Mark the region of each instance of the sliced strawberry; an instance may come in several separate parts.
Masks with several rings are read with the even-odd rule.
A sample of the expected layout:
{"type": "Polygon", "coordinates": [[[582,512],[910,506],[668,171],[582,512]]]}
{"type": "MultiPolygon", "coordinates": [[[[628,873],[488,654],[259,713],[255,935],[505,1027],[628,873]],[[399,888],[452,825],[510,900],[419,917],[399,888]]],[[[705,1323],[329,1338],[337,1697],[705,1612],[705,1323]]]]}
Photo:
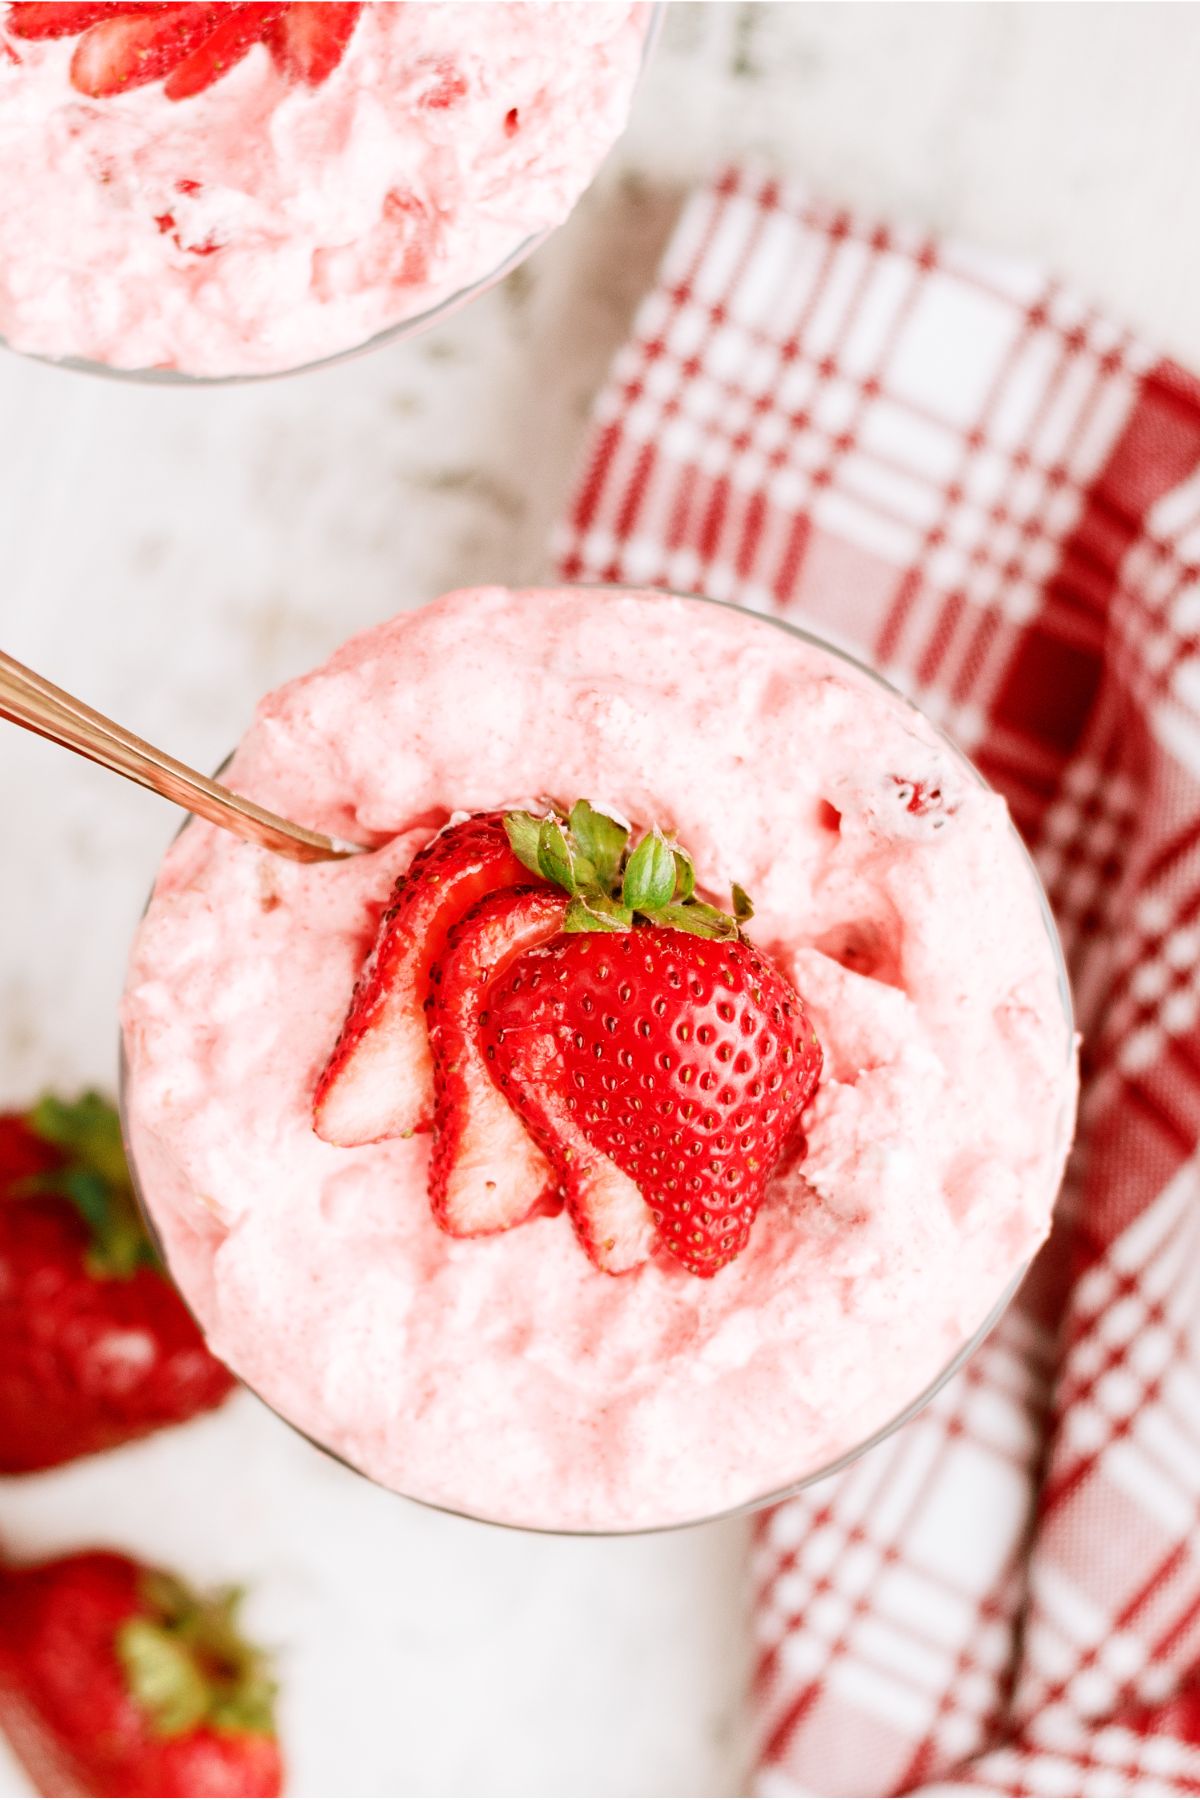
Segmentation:
{"type": "Polygon", "coordinates": [[[330,76],[341,60],[362,9],[362,3],[341,4],[297,3],[288,6],[279,21],[272,26],[269,36],[271,50],[281,71],[291,79],[317,87],[330,76]]]}
{"type": "MultiPolygon", "coordinates": [[[[28,3],[9,4],[5,22],[7,30],[15,37],[28,40],[50,39],[79,34],[101,20],[118,15],[130,15],[134,10],[126,0],[103,0],[99,3],[72,3],[68,0],[63,3],[28,3]]],[[[136,10],[143,15],[157,14],[174,9],[178,0],[164,0],[161,4],[144,4],[136,10]]]]}
{"type": "MultiPolygon", "coordinates": [[[[553,1008],[547,1015],[538,1002],[538,990],[544,986],[545,971],[521,961],[509,978],[493,987],[481,1032],[483,1053],[490,1077],[559,1175],[568,1209],[580,1243],[596,1267],[612,1275],[628,1272],[647,1260],[655,1246],[655,1220],[636,1183],[586,1138],[578,1120],[579,1100],[566,1088],[553,1008]]],[[[597,1062],[594,1082],[604,1080],[597,1062]]]]}
{"type": "Polygon", "coordinates": [[[648,1259],[655,1244],[655,1220],[637,1184],[585,1134],[581,1121],[588,1116],[584,1091],[599,1096],[613,1080],[607,1069],[613,1051],[601,1039],[582,1046],[595,1055],[582,1083],[569,1080],[562,1051],[569,997],[560,985],[555,952],[581,946],[585,959],[596,948],[607,962],[614,939],[607,934],[580,934],[523,954],[492,984],[479,1030],[483,1058],[492,1080],[559,1174],[571,1218],[584,1250],[597,1267],[610,1274],[626,1273],[648,1259]]]}
{"type": "Polygon", "coordinates": [[[342,1030],[316,1087],[313,1128],[324,1141],[344,1146],[364,1144],[426,1128],[432,1117],[433,1069],[425,1018],[431,968],[442,955],[450,928],[483,896],[499,888],[529,883],[529,873],[511,850],[500,814],[477,815],[442,833],[421,851],[397,883],[356,986],[342,1030]]]}
{"type": "Polygon", "coordinates": [[[118,15],[91,26],[77,44],[71,64],[71,85],[89,97],[109,97],[158,80],[175,68],[209,36],[221,9],[208,5],[184,5],[142,16],[118,15]]]}
{"type": "Polygon", "coordinates": [[[523,952],[559,933],[568,902],[565,895],[550,886],[505,889],[484,899],[454,927],[431,981],[429,1033],[434,1065],[436,1141],[429,1172],[430,1199],[437,1221],[452,1236],[472,1236],[510,1228],[555,1202],[557,1191],[555,1173],[489,1076],[478,1037],[487,987],[523,952]]]}
{"type": "Polygon", "coordinates": [[[94,98],[109,97],[168,77],[165,90],[169,98],[180,101],[206,89],[243,59],[255,43],[264,42],[287,79],[316,86],[326,80],[342,59],[362,7],[361,3],[287,4],[285,0],[267,4],[216,4],[207,5],[104,3],[31,4],[18,2],[7,7],[6,28],[17,39],[49,39],[83,34],[73,56],[70,79],[76,90],[94,98]]]}
{"type": "Polygon", "coordinates": [[[714,941],[661,925],[621,932],[581,931],[525,952],[492,985],[479,1030],[490,1073],[559,1173],[576,1230],[593,1261],[614,1273],[647,1255],[657,1225],[663,1248],[694,1274],[710,1277],[744,1249],[771,1172],[796,1138],[800,1117],[820,1078],[821,1052],[798,996],[777,969],[746,941],[714,941]]]}
{"type": "Polygon", "coordinates": [[[247,4],[224,6],[220,23],[198,48],[173,70],[166,82],[164,91],[168,99],[175,101],[183,100],[212,85],[245,57],[254,45],[262,41],[267,28],[280,18],[286,9],[283,4],[247,4]]]}

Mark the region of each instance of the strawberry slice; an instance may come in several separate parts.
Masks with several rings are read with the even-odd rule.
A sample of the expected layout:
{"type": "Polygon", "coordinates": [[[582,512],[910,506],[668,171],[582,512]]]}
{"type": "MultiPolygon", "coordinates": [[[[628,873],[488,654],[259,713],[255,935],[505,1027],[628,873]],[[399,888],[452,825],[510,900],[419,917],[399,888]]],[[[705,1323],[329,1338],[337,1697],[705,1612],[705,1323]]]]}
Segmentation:
{"type": "Polygon", "coordinates": [[[522,952],[559,934],[568,901],[563,893],[543,886],[503,890],[484,899],[452,929],[444,955],[432,974],[429,1027],[434,1066],[436,1141],[429,1172],[430,1199],[436,1220],[452,1236],[473,1236],[514,1227],[539,1209],[555,1209],[557,1183],[554,1172],[490,1078],[478,1038],[487,988],[522,952]]]}
{"type": "Polygon", "coordinates": [[[561,989],[555,954],[567,948],[588,959],[595,949],[605,970],[612,964],[612,937],[584,934],[531,950],[497,973],[478,1025],[483,1062],[496,1087],[559,1174],[570,1216],[582,1246],[596,1268],[613,1275],[629,1272],[647,1260],[656,1244],[655,1219],[636,1182],[586,1134],[583,1123],[591,1110],[609,1107],[604,1091],[617,1080],[607,1069],[613,1052],[603,1039],[592,1040],[599,1023],[589,995],[580,1000],[587,1033],[577,1032],[567,1012],[576,996],[561,989]],[[590,1066],[572,1079],[566,1072],[563,1050],[564,1027],[590,1059],[590,1066]]]}
{"type": "MultiPolygon", "coordinates": [[[[578,1121],[578,1098],[565,1090],[558,1047],[550,1021],[531,1020],[525,1006],[542,979],[539,970],[522,967],[489,998],[488,1018],[480,1023],[485,1064],[494,1083],[559,1176],[569,1214],[581,1245],[596,1268],[613,1276],[629,1272],[646,1261],[656,1245],[655,1219],[636,1183],[589,1141],[578,1121]]],[[[595,1082],[603,1080],[597,1067],[595,1082]]]]}
{"type": "Polygon", "coordinates": [[[89,97],[106,98],[160,80],[194,51],[212,32],[217,8],[207,5],[183,5],[137,17],[123,13],[92,25],[79,41],[72,60],[70,76],[73,87],[89,97]]]}
{"type": "Polygon", "coordinates": [[[240,62],[256,43],[263,41],[265,31],[287,10],[283,4],[248,4],[223,7],[221,22],[199,47],[173,70],[164,87],[166,98],[175,101],[186,99],[210,86],[240,62]]]}
{"type": "Polygon", "coordinates": [[[203,91],[243,60],[255,43],[264,42],[286,79],[315,87],[325,81],[341,61],[363,6],[359,3],[288,4],[286,0],[252,4],[130,4],[128,0],[105,3],[34,4],[19,0],[7,8],[6,29],[15,39],[49,39],[81,35],[71,66],[71,85],[91,98],[105,98],[166,78],[166,97],[179,101],[203,91]]]}
{"type": "Polygon", "coordinates": [[[478,900],[496,889],[529,883],[529,873],[512,851],[500,814],[477,815],[443,832],[417,854],[407,873],[398,880],[353,994],[346,1020],[316,1089],[313,1116],[317,1136],[341,1146],[362,1145],[427,1127],[433,1115],[433,1066],[424,1016],[432,966],[442,956],[450,929],[478,900]]]}
{"type": "MultiPolygon", "coordinates": [[[[127,0],[102,0],[98,3],[76,3],[66,0],[62,3],[23,3],[9,5],[5,24],[11,35],[26,40],[43,40],[79,34],[103,19],[132,12],[127,0]]],[[[161,4],[144,4],[137,10],[144,15],[158,14],[175,9],[178,0],[164,0],[161,4]]]]}
{"type": "Polygon", "coordinates": [[[269,35],[269,43],[277,64],[287,77],[315,87],[328,79],[341,60],[362,9],[362,3],[341,4],[295,3],[287,6],[278,22],[273,25],[269,35]]]}

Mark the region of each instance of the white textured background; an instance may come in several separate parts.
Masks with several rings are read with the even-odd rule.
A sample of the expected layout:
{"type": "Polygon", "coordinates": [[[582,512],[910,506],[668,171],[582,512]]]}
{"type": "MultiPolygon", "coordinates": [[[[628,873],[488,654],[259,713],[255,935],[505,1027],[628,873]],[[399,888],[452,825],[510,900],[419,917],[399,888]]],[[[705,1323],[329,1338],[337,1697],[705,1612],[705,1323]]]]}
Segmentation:
{"type": "MultiPolygon", "coordinates": [[[[424,338],[320,375],[223,392],[160,392],[0,359],[0,642],[18,656],[201,767],[213,766],[236,738],[259,691],[319,659],[350,631],[454,584],[538,577],[591,395],[650,275],[684,189],[723,157],[751,151],[836,199],[1041,259],[1183,361],[1200,366],[1200,253],[1195,184],[1200,161],[1200,10],[1175,5],[674,5],[627,136],[569,225],[508,283],[424,338]]],[[[279,1646],[293,1793],[720,1794],[744,1792],[742,1527],[607,1544],[526,1538],[444,1519],[378,1493],[324,1460],[243,1396],[216,1418],[53,1477],[0,1484],[0,1542],[23,1555],[107,1541],[211,1578],[247,1578],[255,1588],[253,1622],[279,1646]]],[[[113,1083],[116,1005],[126,945],[173,818],[165,804],[0,724],[0,1104],[25,1101],[46,1084],[113,1083]]],[[[29,1792],[0,1747],[0,1795],[29,1792]]]]}

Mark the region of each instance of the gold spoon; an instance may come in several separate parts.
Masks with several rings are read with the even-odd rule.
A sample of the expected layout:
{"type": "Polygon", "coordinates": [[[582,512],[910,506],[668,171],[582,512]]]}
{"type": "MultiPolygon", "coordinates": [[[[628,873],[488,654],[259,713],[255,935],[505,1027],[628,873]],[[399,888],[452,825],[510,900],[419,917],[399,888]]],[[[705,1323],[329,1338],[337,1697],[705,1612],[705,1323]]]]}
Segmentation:
{"type": "Polygon", "coordinates": [[[158,750],[0,651],[0,716],[120,774],[213,823],[271,851],[299,862],[338,860],[360,853],[366,846],[332,838],[306,828],[261,807],[158,750]]]}

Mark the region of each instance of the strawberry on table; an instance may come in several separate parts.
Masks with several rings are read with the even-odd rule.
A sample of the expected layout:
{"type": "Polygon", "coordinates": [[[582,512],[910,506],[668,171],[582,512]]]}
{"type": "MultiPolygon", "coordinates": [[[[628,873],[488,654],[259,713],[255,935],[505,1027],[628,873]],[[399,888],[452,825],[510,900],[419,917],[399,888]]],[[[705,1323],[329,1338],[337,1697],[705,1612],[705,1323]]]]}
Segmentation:
{"type": "Polygon", "coordinates": [[[72,1105],[47,1097],[25,1115],[0,1115],[0,1475],[37,1471],[126,1442],[218,1405],[234,1387],[232,1377],[208,1352],[200,1333],[159,1263],[137,1213],[114,1111],[98,1095],[88,1094],[72,1105]]]}
{"type": "Polygon", "coordinates": [[[33,1566],[0,1566],[0,1725],[42,1796],[278,1796],[282,1790],[282,1762],[274,1721],[274,1686],[266,1658],[237,1631],[235,1590],[199,1597],[176,1577],[114,1553],[90,1550],[33,1566]]]}

